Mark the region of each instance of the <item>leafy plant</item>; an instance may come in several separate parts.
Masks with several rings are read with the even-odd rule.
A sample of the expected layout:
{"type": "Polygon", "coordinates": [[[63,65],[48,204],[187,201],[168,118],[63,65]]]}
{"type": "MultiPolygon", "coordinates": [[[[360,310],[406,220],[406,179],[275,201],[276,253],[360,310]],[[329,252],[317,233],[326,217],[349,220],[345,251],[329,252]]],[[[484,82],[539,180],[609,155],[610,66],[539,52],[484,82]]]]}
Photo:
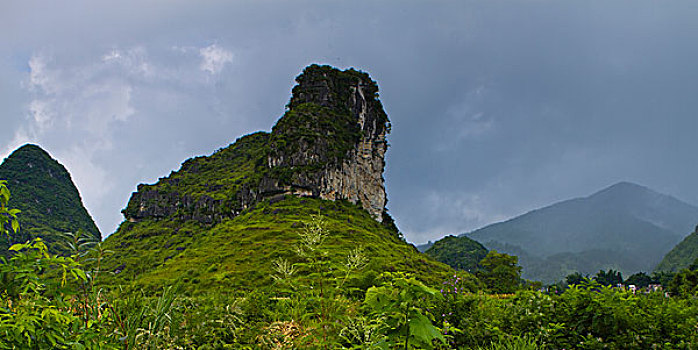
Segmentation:
{"type": "Polygon", "coordinates": [[[368,310],[369,315],[382,320],[385,339],[380,345],[386,348],[402,348],[407,349],[414,348],[429,349],[434,348],[434,341],[445,343],[445,339],[440,329],[433,324],[434,317],[426,310],[432,299],[440,297],[439,291],[426,286],[415,278],[396,273],[385,273],[382,277],[385,281],[381,286],[368,288],[364,303],[368,310]]]}
{"type": "MultiPolygon", "coordinates": [[[[79,313],[74,313],[73,305],[78,296],[73,283],[87,282],[87,276],[77,261],[69,257],[61,257],[50,255],[47,246],[40,237],[28,242],[13,245],[9,248],[10,258],[0,257],[0,334],[0,348],[60,349],[65,348],[89,349],[108,348],[111,343],[109,339],[96,324],[100,319],[84,317],[79,313]]],[[[7,223],[13,233],[20,229],[16,217],[17,211],[6,207],[11,195],[4,181],[0,181],[0,217],[3,224],[0,229],[4,235],[9,235],[5,225],[7,223]]]]}

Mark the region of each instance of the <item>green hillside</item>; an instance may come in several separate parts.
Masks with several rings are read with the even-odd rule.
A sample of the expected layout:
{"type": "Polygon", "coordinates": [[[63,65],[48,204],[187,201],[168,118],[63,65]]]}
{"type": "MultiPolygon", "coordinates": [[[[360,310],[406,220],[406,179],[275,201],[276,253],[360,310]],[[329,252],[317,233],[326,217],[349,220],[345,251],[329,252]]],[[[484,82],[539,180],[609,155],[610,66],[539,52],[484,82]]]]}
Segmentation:
{"type": "MultiPolygon", "coordinates": [[[[59,233],[81,230],[101,241],[101,235],[93,220],[83,205],[79,194],[67,170],[38,145],[27,144],[17,149],[0,164],[0,178],[8,181],[7,185],[12,194],[10,206],[21,210],[19,217],[22,229],[20,237],[14,237],[17,241],[32,237],[41,237],[49,243],[55,242],[59,233]]],[[[54,245],[52,249],[61,252],[60,248],[54,245]]],[[[7,245],[6,241],[2,244],[7,245]]]]}
{"type": "Polygon", "coordinates": [[[296,252],[305,223],[310,222],[311,216],[319,214],[325,221],[329,235],[323,247],[332,270],[340,274],[350,251],[360,246],[370,261],[362,273],[364,280],[352,282],[366,288],[380,272],[387,271],[415,272],[423,281],[434,283],[442,282],[450,272],[450,268],[419,253],[359,207],[345,201],[334,201],[288,196],[274,203],[268,200],[232,219],[228,219],[214,226],[206,226],[194,221],[164,220],[147,220],[137,223],[124,222],[117,232],[105,240],[105,248],[115,252],[103,265],[104,270],[116,273],[104,277],[103,284],[114,284],[135,281],[135,286],[150,289],[157,289],[164,285],[181,284],[185,290],[193,291],[226,288],[251,288],[273,284],[273,260],[283,257],[293,264],[303,261],[296,252]]]}
{"type": "Polygon", "coordinates": [[[675,272],[688,267],[698,259],[698,226],[695,231],[684,239],[670,251],[666,255],[658,265],[656,269],[658,271],[668,271],[675,272]]]}
{"type": "Polygon", "coordinates": [[[107,285],[130,283],[136,288],[157,289],[164,285],[180,284],[188,292],[233,288],[250,289],[273,284],[273,264],[281,259],[300,268],[299,274],[317,273],[304,270],[304,259],[297,252],[305,226],[317,216],[325,222],[326,239],[318,249],[322,251],[322,264],[333,274],[341,274],[350,253],[359,251],[370,259],[359,280],[349,282],[366,289],[381,272],[396,271],[412,273],[429,283],[441,283],[452,270],[424,255],[405,242],[385,209],[385,189],[383,185],[384,154],[387,149],[386,135],[390,130],[389,121],[378,98],[376,83],[365,73],[350,69],[343,71],[327,66],[310,65],[299,76],[286,112],[269,133],[259,132],[239,138],[236,142],[207,156],[186,160],[179,169],[151,185],[139,185],[123,212],[126,219],[115,232],[104,241],[104,248],[113,251],[102,263],[102,268],[114,274],[104,275],[101,282],[107,285]]]}
{"type": "Polygon", "coordinates": [[[455,269],[467,271],[474,273],[478,267],[478,263],[486,256],[488,251],[483,245],[476,241],[464,236],[458,237],[452,236],[448,236],[436,242],[424,252],[425,254],[437,260],[450,266],[455,269]]]}

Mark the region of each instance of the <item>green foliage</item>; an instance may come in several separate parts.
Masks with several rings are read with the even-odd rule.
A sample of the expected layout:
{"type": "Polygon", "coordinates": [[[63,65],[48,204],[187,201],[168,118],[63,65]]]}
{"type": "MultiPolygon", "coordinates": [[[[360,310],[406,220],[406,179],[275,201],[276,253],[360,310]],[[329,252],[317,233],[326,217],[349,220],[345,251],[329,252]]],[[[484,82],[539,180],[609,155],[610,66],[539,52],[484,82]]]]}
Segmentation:
{"type": "Polygon", "coordinates": [[[11,241],[11,236],[19,233],[20,229],[19,221],[17,216],[21,211],[17,209],[11,209],[7,206],[11,196],[9,190],[7,187],[7,180],[0,180],[0,238],[5,238],[9,241],[11,241]]]}
{"type": "MultiPolygon", "coordinates": [[[[105,331],[98,326],[101,321],[107,321],[107,317],[88,312],[86,307],[78,302],[82,297],[75,288],[87,282],[88,276],[80,267],[79,263],[70,257],[62,257],[50,255],[47,246],[40,237],[30,242],[12,245],[9,249],[10,259],[0,257],[0,330],[0,348],[5,349],[25,348],[36,349],[95,349],[112,348],[113,341],[105,331]]],[[[4,182],[0,182],[0,200],[3,210],[10,212],[5,206],[10,197],[4,182]]],[[[91,296],[84,293],[85,300],[91,296]]]]}
{"type": "Polygon", "coordinates": [[[489,347],[479,347],[478,350],[538,350],[539,346],[535,340],[524,337],[506,337],[502,339],[492,343],[489,347]]]}
{"type": "Polygon", "coordinates": [[[495,251],[489,251],[479,264],[483,268],[477,272],[476,276],[486,285],[488,289],[494,293],[512,293],[519,289],[521,284],[521,268],[518,264],[518,259],[519,258],[495,251]]]}
{"type": "Polygon", "coordinates": [[[425,309],[433,299],[441,296],[436,290],[426,286],[416,279],[399,274],[385,273],[383,277],[384,281],[382,286],[372,287],[366,292],[365,306],[369,309],[368,313],[375,319],[381,320],[384,333],[386,337],[384,345],[378,344],[386,348],[405,348],[430,349],[434,347],[434,341],[446,342],[445,338],[438,327],[433,324],[434,317],[425,309]]]}
{"type": "Polygon", "coordinates": [[[115,332],[126,349],[134,348],[149,349],[157,349],[168,348],[173,342],[173,336],[171,332],[171,327],[176,296],[171,286],[164,289],[161,295],[156,298],[148,298],[142,293],[132,293],[120,298],[115,298],[111,306],[116,326],[115,332]]]}
{"type": "Polygon", "coordinates": [[[575,273],[568,275],[565,279],[565,287],[568,286],[579,285],[583,283],[588,282],[589,280],[588,276],[584,276],[580,273],[579,272],[575,272],[575,273]]]}
{"type": "Polygon", "coordinates": [[[16,253],[8,261],[0,257],[0,293],[4,297],[0,309],[0,334],[5,335],[1,344],[4,348],[23,347],[49,348],[54,347],[64,347],[78,336],[72,332],[73,326],[82,323],[80,319],[72,315],[67,308],[68,304],[66,298],[70,293],[66,285],[68,272],[76,278],[86,279],[85,273],[78,269],[72,259],[62,257],[58,258],[49,256],[45,245],[39,237],[34,242],[14,245],[9,250],[16,253]],[[44,278],[45,270],[55,264],[62,268],[63,276],[60,285],[44,278]]]}
{"type": "Polygon", "coordinates": [[[698,270],[683,269],[677,273],[671,281],[668,286],[668,290],[670,294],[674,296],[685,297],[694,297],[698,296],[698,270]]]}
{"type": "Polygon", "coordinates": [[[634,274],[629,277],[625,280],[624,284],[629,285],[634,285],[640,288],[644,288],[652,284],[659,284],[659,281],[655,280],[650,276],[643,272],[638,273],[634,274]]]}
{"type": "MultiPolygon", "coordinates": [[[[290,265],[309,262],[298,255],[295,248],[300,246],[302,238],[298,233],[303,231],[308,218],[319,215],[328,233],[322,244],[324,269],[338,272],[343,279],[348,256],[356,247],[362,247],[363,255],[372,257],[360,274],[348,276],[342,288],[347,289],[357,288],[365,290],[373,284],[372,278],[385,271],[402,271],[414,273],[418,278],[432,285],[436,285],[452,272],[447,266],[431,260],[391,233],[361,208],[346,201],[332,201],[288,196],[277,202],[265,201],[233,218],[212,226],[203,225],[194,221],[146,220],[136,223],[124,222],[117,232],[104,241],[103,248],[115,252],[102,260],[102,269],[115,274],[102,274],[101,285],[124,285],[134,282],[134,288],[155,291],[164,285],[181,284],[183,294],[194,295],[203,291],[237,288],[245,290],[272,285],[278,272],[272,262],[285,260],[290,265]]],[[[304,274],[310,270],[309,266],[296,265],[295,269],[304,274]]]]}
{"type": "Polygon", "coordinates": [[[594,277],[594,280],[601,285],[614,287],[619,284],[623,283],[623,279],[621,273],[612,269],[610,269],[607,271],[600,270],[594,277]]]}
{"type": "Polygon", "coordinates": [[[481,244],[476,241],[464,236],[457,237],[453,236],[446,236],[435,243],[425,251],[425,254],[430,256],[436,260],[446,264],[457,270],[464,270],[473,273],[479,268],[478,264],[487,254],[488,250],[481,244]]]}
{"type": "Polygon", "coordinates": [[[685,238],[670,251],[666,254],[660,263],[656,266],[656,271],[662,271],[675,272],[688,267],[698,258],[698,226],[695,231],[685,238]]]}
{"type": "Polygon", "coordinates": [[[593,281],[570,287],[560,295],[548,295],[535,291],[518,291],[515,295],[507,297],[468,293],[448,295],[448,303],[437,303],[433,312],[440,315],[457,331],[450,333],[449,342],[452,348],[516,348],[516,343],[528,343],[525,348],[548,349],[691,349],[698,339],[695,330],[698,323],[698,303],[696,298],[667,298],[662,293],[634,294],[614,288],[604,287],[593,281]]]}
{"type": "Polygon", "coordinates": [[[66,169],[38,146],[27,144],[17,149],[0,164],[0,179],[4,179],[11,188],[13,193],[12,206],[22,213],[16,212],[17,216],[22,222],[22,232],[0,240],[0,251],[5,252],[7,247],[14,243],[23,242],[34,237],[41,237],[52,250],[59,253],[68,253],[60,247],[54,247],[54,243],[62,240],[60,234],[64,232],[75,232],[81,229],[86,236],[91,236],[97,240],[101,240],[101,235],[94,222],[82,204],[79,193],[66,169]]]}

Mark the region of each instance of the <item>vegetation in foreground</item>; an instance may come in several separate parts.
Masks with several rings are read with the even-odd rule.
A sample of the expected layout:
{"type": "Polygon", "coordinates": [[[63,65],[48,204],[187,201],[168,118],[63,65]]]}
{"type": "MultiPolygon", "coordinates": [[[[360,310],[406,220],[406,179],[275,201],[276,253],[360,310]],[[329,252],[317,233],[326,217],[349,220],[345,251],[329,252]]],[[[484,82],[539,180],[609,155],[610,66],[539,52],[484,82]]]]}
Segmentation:
{"type": "MultiPolygon", "coordinates": [[[[500,283],[493,277],[511,272],[510,259],[492,253],[479,276],[486,282],[484,286],[472,275],[464,272],[454,273],[435,288],[406,273],[398,271],[381,273],[367,286],[350,282],[361,278],[371,259],[360,247],[350,250],[341,269],[335,269],[327,260],[331,232],[321,214],[309,217],[295,232],[300,237],[294,247],[295,258],[276,258],[271,265],[273,284],[246,291],[234,288],[228,293],[181,293],[182,287],[165,287],[156,292],[126,288],[102,288],[100,280],[107,274],[100,270],[102,256],[110,254],[101,244],[75,234],[66,235],[73,254],[69,257],[51,256],[41,238],[11,247],[11,258],[1,260],[0,348],[7,349],[292,349],[296,348],[349,349],[694,349],[698,341],[698,296],[695,289],[686,289],[675,297],[667,298],[662,293],[634,294],[587,281],[569,288],[560,295],[549,295],[521,288],[513,294],[487,294],[500,283]],[[96,260],[84,266],[88,257],[96,260]]],[[[6,236],[19,232],[18,211],[8,208],[9,192],[0,180],[0,228],[6,236]]]]}

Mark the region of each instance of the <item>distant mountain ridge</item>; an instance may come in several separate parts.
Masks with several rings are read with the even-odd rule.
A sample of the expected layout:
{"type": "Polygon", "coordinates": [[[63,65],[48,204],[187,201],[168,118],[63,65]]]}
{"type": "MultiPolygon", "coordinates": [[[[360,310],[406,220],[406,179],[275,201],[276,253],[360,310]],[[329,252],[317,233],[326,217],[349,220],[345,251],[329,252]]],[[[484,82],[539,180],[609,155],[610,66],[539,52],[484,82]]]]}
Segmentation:
{"type": "Polygon", "coordinates": [[[673,197],[655,192],[646,187],[628,182],[620,182],[586,197],[568,200],[526,213],[520,216],[476,230],[464,235],[483,243],[489,249],[496,249],[502,252],[519,255],[525,278],[547,282],[559,280],[567,274],[575,271],[592,274],[600,269],[611,268],[622,271],[624,275],[640,271],[652,271],[662,257],[680,241],[698,222],[698,207],[683,202],[673,197]]]}
{"type": "Polygon", "coordinates": [[[7,185],[11,193],[10,206],[22,210],[18,217],[21,223],[20,240],[27,239],[31,237],[41,237],[48,243],[52,252],[61,252],[60,248],[51,244],[56,241],[60,233],[81,230],[101,241],[101,234],[82,202],[78,191],[65,167],[50,156],[47,152],[37,145],[27,144],[22,146],[9,155],[0,165],[0,178],[8,181],[7,185]]]}

